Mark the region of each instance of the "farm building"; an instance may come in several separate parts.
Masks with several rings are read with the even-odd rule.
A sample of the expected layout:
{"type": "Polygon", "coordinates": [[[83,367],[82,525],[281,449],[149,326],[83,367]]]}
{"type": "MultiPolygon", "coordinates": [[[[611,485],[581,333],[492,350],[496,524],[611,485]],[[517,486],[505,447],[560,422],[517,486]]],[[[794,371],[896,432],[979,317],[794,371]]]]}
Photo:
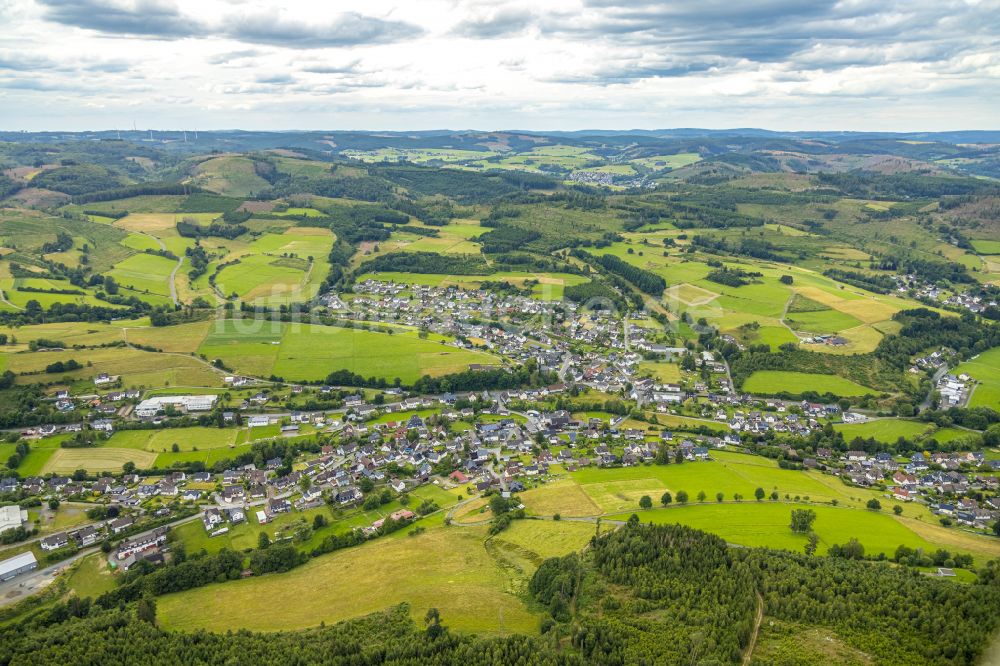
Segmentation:
{"type": "Polygon", "coordinates": [[[7,581],[17,576],[37,568],[37,561],[33,553],[29,551],[15,556],[6,560],[0,561],[0,581],[7,581]]]}

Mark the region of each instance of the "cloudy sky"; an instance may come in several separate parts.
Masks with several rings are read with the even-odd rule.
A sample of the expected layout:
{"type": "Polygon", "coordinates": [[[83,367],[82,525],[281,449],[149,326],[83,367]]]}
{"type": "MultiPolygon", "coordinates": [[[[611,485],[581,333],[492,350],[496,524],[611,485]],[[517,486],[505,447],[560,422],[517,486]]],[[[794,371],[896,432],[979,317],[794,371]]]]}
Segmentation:
{"type": "Polygon", "coordinates": [[[259,0],[0,0],[0,128],[7,130],[148,128],[177,129],[545,129],[707,127],[764,127],[774,129],[935,130],[1000,128],[1000,0],[840,0],[526,0],[364,0],[291,1],[259,0]]]}

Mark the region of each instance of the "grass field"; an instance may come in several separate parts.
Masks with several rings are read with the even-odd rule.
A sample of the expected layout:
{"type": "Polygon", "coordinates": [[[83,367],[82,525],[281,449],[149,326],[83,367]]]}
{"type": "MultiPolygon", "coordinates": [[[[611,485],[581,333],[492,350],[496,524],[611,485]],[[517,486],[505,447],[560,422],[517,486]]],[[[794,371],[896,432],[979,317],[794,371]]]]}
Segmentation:
{"type": "Polygon", "coordinates": [[[214,324],[199,351],[210,359],[221,358],[238,372],[267,376],[273,374],[289,380],[321,380],[334,370],[345,369],[366,377],[375,376],[412,382],[424,374],[439,375],[463,371],[472,363],[495,364],[499,361],[491,355],[443,344],[444,338],[431,334],[423,340],[414,332],[402,329],[393,334],[345,328],[310,325],[288,325],[265,322],[227,320],[214,324]]]}
{"type": "Polygon", "coordinates": [[[855,437],[870,438],[885,442],[895,442],[900,436],[913,439],[933,430],[933,426],[927,423],[902,419],[880,419],[856,424],[837,424],[833,427],[844,434],[845,439],[849,441],[855,437]]]}
{"type": "Polygon", "coordinates": [[[224,267],[215,280],[220,291],[227,296],[234,294],[245,301],[271,304],[306,300],[312,297],[307,285],[310,273],[314,270],[314,264],[304,259],[292,259],[263,255],[248,255],[240,258],[239,263],[224,267]]]}
{"type": "Polygon", "coordinates": [[[957,374],[966,373],[978,382],[972,395],[969,406],[975,407],[982,406],[1000,410],[1000,348],[993,348],[981,354],[977,357],[958,366],[953,372],[957,374]]]}
{"type": "Polygon", "coordinates": [[[269,188],[271,184],[256,174],[253,160],[238,156],[222,156],[206,160],[198,165],[194,171],[194,183],[206,189],[226,196],[245,197],[269,188]]]}
{"type": "Polygon", "coordinates": [[[796,394],[806,391],[813,391],[847,397],[860,396],[867,394],[878,394],[878,392],[841,377],[833,375],[824,375],[809,373],[761,370],[753,373],[744,383],[742,389],[748,392],[770,395],[784,392],[796,394]]]}
{"type": "Polygon", "coordinates": [[[106,556],[100,553],[96,553],[81,560],[69,579],[69,587],[80,598],[90,597],[93,599],[110,590],[116,586],[115,580],[107,564],[106,556]]]}
{"type": "Polygon", "coordinates": [[[650,169],[659,170],[666,168],[675,169],[695,163],[701,160],[701,156],[697,153],[680,153],[671,155],[661,155],[630,160],[631,163],[650,169]]]}
{"type": "Polygon", "coordinates": [[[107,275],[114,278],[121,288],[124,295],[133,295],[156,304],[165,304],[170,303],[170,292],[169,281],[171,273],[176,265],[176,261],[155,255],[142,253],[132,256],[115,266],[107,275]]]}
{"type": "Polygon", "coordinates": [[[133,462],[138,468],[150,468],[156,460],[156,453],[134,449],[105,447],[60,449],[55,450],[48,459],[41,471],[42,473],[69,474],[78,469],[84,469],[89,472],[96,473],[107,471],[120,471],[126,462],[133,462]]]}
{"type": "Polygon", "coordinates": [[[116,341],[122,339],[121,326],[149,326],[148,319],[130,321],[120,321],[113,324],[106,324],[98,322],[67,322],[32,325],[15,328],[7,327],[0,327],[0,333],[17,337],[19,345],[7,348],[22,351],[27,349],[27,344],[30,340],[42,338],[52,340],[58,340],[70,345],[99,345],[116,341]]]}
{"type": "Polygon", "coordinates": [[[519,494],[520,501],[525,505],[528,512],[537,515],[550,516],[556,514],[566,517],[578,517],[598,515],[601,511],[599,507],[584,490],[581,486],[567,479],[556,481],[542,485],[519,494]]]}
{"type": "Polygon", "coordinates": [[[973,247],[979,254],[994,255],[1000,255],[1000,241],[996,240],[977,239],[970,241],[973,247]]]}
{"type": "Polygon", "coordinates": [[[675,363],[670,363],[650,361],[641,361],[638,367],[639,373],[650,376],[660,383],[679,383],[681,380],[681,373],[680,366],[675,363]]]}
{"type": "MultiPolygon", "coordinates": [[[[795,508],[810,508],[818,515],[812,527],[821,540],[818,552],[825,553],[831,544],[842,544],[855,537],[865,546],[866,553],[891,555],[900,544],[932,551],[937,547],[889,515],[872,511],[812,505],[807,506],[786,503],[756,502],[752,500],[735,504],[707,503],[653,510],[639,513],[641,521],[662,524],[680,523],[717,534],[730,542],[741,545],[788,549],[801,552],[807,541],[806,535],[793,533],[789,526],[791,510],[795,508]]],[[[624,520],[630,514],[624,513],[610,518],[624,520]]]]}
{"type": "Polygon", "coordinates": [[[179,352],[186,353],[196,351],[207,335],[212,321],[203,321],[164,327],[128,327],[125,331],[124,335],[128,342],[139,345],[147,346],[167,352],[179,352]]]}
{"type": "Polygon", "coordinates": [[[175,428],[156,430],[132,430],[118,431],[107,441],[106,446],[121,449],[131,449],[158,453],[172,450],[172,445],[176,443],[181,451],[203,450],[230,447],[236,444],[238,430],[231,428],[190,427],[179,429],[175,428]]]}
{"type": "Polygon", "coordinates": [[[403,532],[359,546],[316,558],[289,573],[212,585],[158,599],[158,618],[165,628],[173,630],[209,629],[219,631],[243,628],[258,631],[289,630],[329,623],[369,613],[409,601],[414,618],[420,622],[429,607],[439,608],[444,623],[454,630],[487,634],[537,631],[539,618],[526,608],[519,596],[528,572],[518,573],[485,548],[486,527],[452,528],[430,526],[425,533],[410,537],[403,532]],[[276,599],[295,599],[276,612],[276,599]]]}
{"type": "Polygon", "coordinates": [[[71,350],[56,352],[23,353],[8,355],[8,367],[15,372],[38,372],[57,360],[66,361],[72,359],[91,364],[74,371],[55,375],[48,374],[28,375],[18,378],[18,383],[50,382],[64,378],[84,384],[101,372],[120,376],[125,387],[199,386],[222,386],[221,377],[205,364],[189,356],[148,352],[132,349],[109,348],[105,349],[71,350]]]}

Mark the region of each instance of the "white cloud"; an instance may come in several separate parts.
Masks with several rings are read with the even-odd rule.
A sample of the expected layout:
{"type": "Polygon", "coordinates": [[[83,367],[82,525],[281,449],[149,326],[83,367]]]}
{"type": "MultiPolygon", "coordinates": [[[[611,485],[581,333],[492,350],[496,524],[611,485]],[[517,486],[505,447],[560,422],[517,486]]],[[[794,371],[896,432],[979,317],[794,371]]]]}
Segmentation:
{"type": "Polygon", "coordinates": [[[129,126],[134,119],[146,126],[269,129],[373,129],[472,128],[574,129],[587,127],[764,126],[780,129],[951,129],[960,126],[992,128],[1000,105],[999,2],[831,0],[768,0],[740,5],[726,0],[628,1],[604,0],[491,1],[477,0],[349,0],[321,5],[272,0],[0,0],[0,123],[11,129],[84,129],[129,126]]]}

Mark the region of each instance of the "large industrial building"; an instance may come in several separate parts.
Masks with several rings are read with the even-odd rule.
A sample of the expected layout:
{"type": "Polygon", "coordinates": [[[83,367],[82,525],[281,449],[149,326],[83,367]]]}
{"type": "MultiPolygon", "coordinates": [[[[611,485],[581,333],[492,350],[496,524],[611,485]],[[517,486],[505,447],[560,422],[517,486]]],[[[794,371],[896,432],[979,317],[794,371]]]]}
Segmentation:
{"type": "Polygon", "coordinates": [[[160,396],[152,397],[142,401],[136,408],[135,412],[138,417],[145,418],[152,417],[170,407],[178,411],[189,412],[210,411],[218,399],[218,395],[185,395],[183,396],[160,396]]]}
{"type": "Polygon", "coordinates": [[[38,564],[36,559],[33,553],[29,551],[15,556],[6,560],[0,561],[0,581],[6,581],[26,572],[36,569],[38,564]]]}

